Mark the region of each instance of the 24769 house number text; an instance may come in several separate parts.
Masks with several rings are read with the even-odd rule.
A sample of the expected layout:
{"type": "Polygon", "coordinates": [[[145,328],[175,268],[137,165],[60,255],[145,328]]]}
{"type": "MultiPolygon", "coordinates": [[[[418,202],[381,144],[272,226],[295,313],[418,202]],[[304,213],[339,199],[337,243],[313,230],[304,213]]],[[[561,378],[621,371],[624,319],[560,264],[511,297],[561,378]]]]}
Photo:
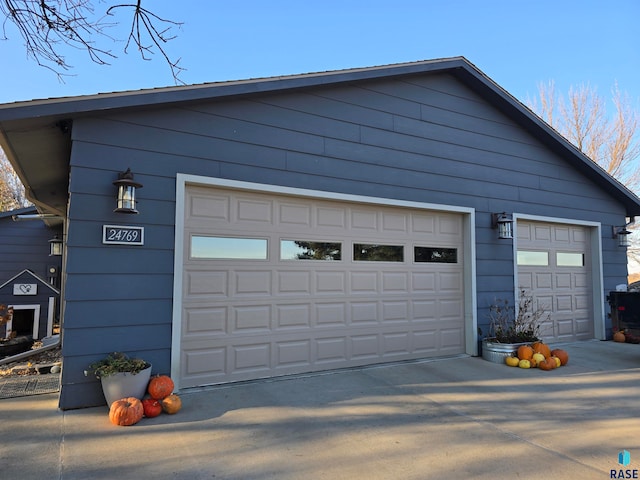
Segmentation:
{"type": "Polygon", "coordinates": [[[103,225],[103,233],[102,244],[135,245],[144,245],[144,227],[134,226],[103,225]]]}

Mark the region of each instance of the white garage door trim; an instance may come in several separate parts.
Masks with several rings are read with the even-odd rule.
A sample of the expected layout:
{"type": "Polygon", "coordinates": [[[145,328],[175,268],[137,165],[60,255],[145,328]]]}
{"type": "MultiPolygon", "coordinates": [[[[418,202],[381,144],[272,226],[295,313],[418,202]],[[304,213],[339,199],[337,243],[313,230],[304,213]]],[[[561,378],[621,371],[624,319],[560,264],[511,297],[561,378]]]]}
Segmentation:
{"type": "MultiPolygon", "coordinates": [[[[294,188],[213,178],[186,174],[176,174],[176,210],[175,233],[174,276],[171,370],[172,377],[179,382],[181,362],[182,298],[184,262],[183,258],[185,218],[184,218],[186,191],[188,185],[215,186],[265,193],[351,202],[458,213],[462,214],[464,231],[463,246],[464,269],[465,353],[472,355],[477,354],[477,335],[475,267],[475,210],[471,208],[389,199],[294,188]]],[[[178,382],[176,389],[181,388],[178,382]]]]}
{"type": "MultiPolygon", "coordinates": [[[[518,220],[527,220],[541,222],[573,225],[587,227],[590,235],[591,257],[591,263],[592,269],[591,273],[592,301],[592,306],[594,314],[594,337],[601,340],[606,340],[605,323],[605,315],[604,284],[602,266],[602,254],[601,225],[599,222],[583,221],[579,220],[553,217],[514,213],[513,218],[516,229],[518,220]]],[[[516,233],[513,240],[514,276],[515,282],[514,291],[517,296],[518,276],[518,266],[516,261],[518,245],[516,233]]]]}

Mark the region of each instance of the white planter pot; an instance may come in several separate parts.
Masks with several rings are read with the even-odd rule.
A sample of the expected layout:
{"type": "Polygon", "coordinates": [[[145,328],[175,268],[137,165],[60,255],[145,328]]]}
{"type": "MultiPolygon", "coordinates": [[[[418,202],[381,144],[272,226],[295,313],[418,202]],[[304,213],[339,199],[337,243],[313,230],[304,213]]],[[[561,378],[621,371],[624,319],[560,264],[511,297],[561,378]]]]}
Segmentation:
{"type": "Polygon", "coordinates": [[[134,397],[140,399],[144,397],[150,379],[152,366],[150,366],[136,374],[125,372],[119,373],[101,378],[102,387],[105,398],[109,407],[114,401],[128,397],[134,397]]]}

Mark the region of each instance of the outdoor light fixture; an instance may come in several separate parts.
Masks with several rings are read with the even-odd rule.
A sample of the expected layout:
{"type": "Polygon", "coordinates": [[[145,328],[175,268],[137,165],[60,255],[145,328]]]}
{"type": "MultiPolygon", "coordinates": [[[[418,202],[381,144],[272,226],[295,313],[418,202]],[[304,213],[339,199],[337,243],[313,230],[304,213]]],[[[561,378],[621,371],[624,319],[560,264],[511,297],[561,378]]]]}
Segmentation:
{"type": "Polygon", "coordinates": [[[125,172],[119,173],[118,179],[112,183],[118,187],[117,204],[117,208],[113,211],[118,213],[135,214],[139,213],[136,209],[136,201],[135,194],[136,188],[142,188],[142,184],[138,183],[133,180],[134,176],[129,167],[125,172]]]}
{"type": "Polygon", "coordinates": [[[492,222],[494,227],[497,227],[498,231],[498,239],[513,239],[513,220],[511,216],[503,212],[501,213],[496,213],[492,215],[492,222]]]}
{"type": "Polygon", "coordinates": [[[618,247],[629,247],[629,236],[632,232],[626,228],[627,225],[619,227],[613,226],[613,238],[618,238],[618,247]]]}
{"type": "Polygon", "coordinates": [[[52,239],[49,240],[50,250],[50,256],[58,256],[62,255],[62,248],[63,244],[62,240],[57,236],[59,235],[55,235],[52,239]]]}

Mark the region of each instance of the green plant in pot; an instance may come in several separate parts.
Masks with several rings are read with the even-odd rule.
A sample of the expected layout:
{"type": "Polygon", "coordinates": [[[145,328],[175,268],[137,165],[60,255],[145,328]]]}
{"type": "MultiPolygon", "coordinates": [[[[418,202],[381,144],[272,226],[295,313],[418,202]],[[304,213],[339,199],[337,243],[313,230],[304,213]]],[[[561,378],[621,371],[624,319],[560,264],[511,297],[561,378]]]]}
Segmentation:
{"type": "Polygon", "coordinates": [[[490,307],[489,312],[490,323],[489,328],[489,336],[483,340],[482,355],[484,359],[498,363],[504,362],[504,357],[513,354],[520,345],[533,343],[541,340],[541,330],[544,320],[548,320],[550,316],[543,307],[533,308],[534,298],[523,288],[519,290],[517,310],[508,300],[497,299],[490,307]]]}
{"type": "Polygon", "coordinates": [[[104,395],[109,407],[116,400],[128,397],[135,397],[141,399],[144,395],[150,379],[151,373],[151,364],[140,358],[131,358],[123,352],[115,352],[110,354],[105,358],[99,361],[92,363],[84,373],[86,375],[93,374],[100,379],[104,395]]]}

